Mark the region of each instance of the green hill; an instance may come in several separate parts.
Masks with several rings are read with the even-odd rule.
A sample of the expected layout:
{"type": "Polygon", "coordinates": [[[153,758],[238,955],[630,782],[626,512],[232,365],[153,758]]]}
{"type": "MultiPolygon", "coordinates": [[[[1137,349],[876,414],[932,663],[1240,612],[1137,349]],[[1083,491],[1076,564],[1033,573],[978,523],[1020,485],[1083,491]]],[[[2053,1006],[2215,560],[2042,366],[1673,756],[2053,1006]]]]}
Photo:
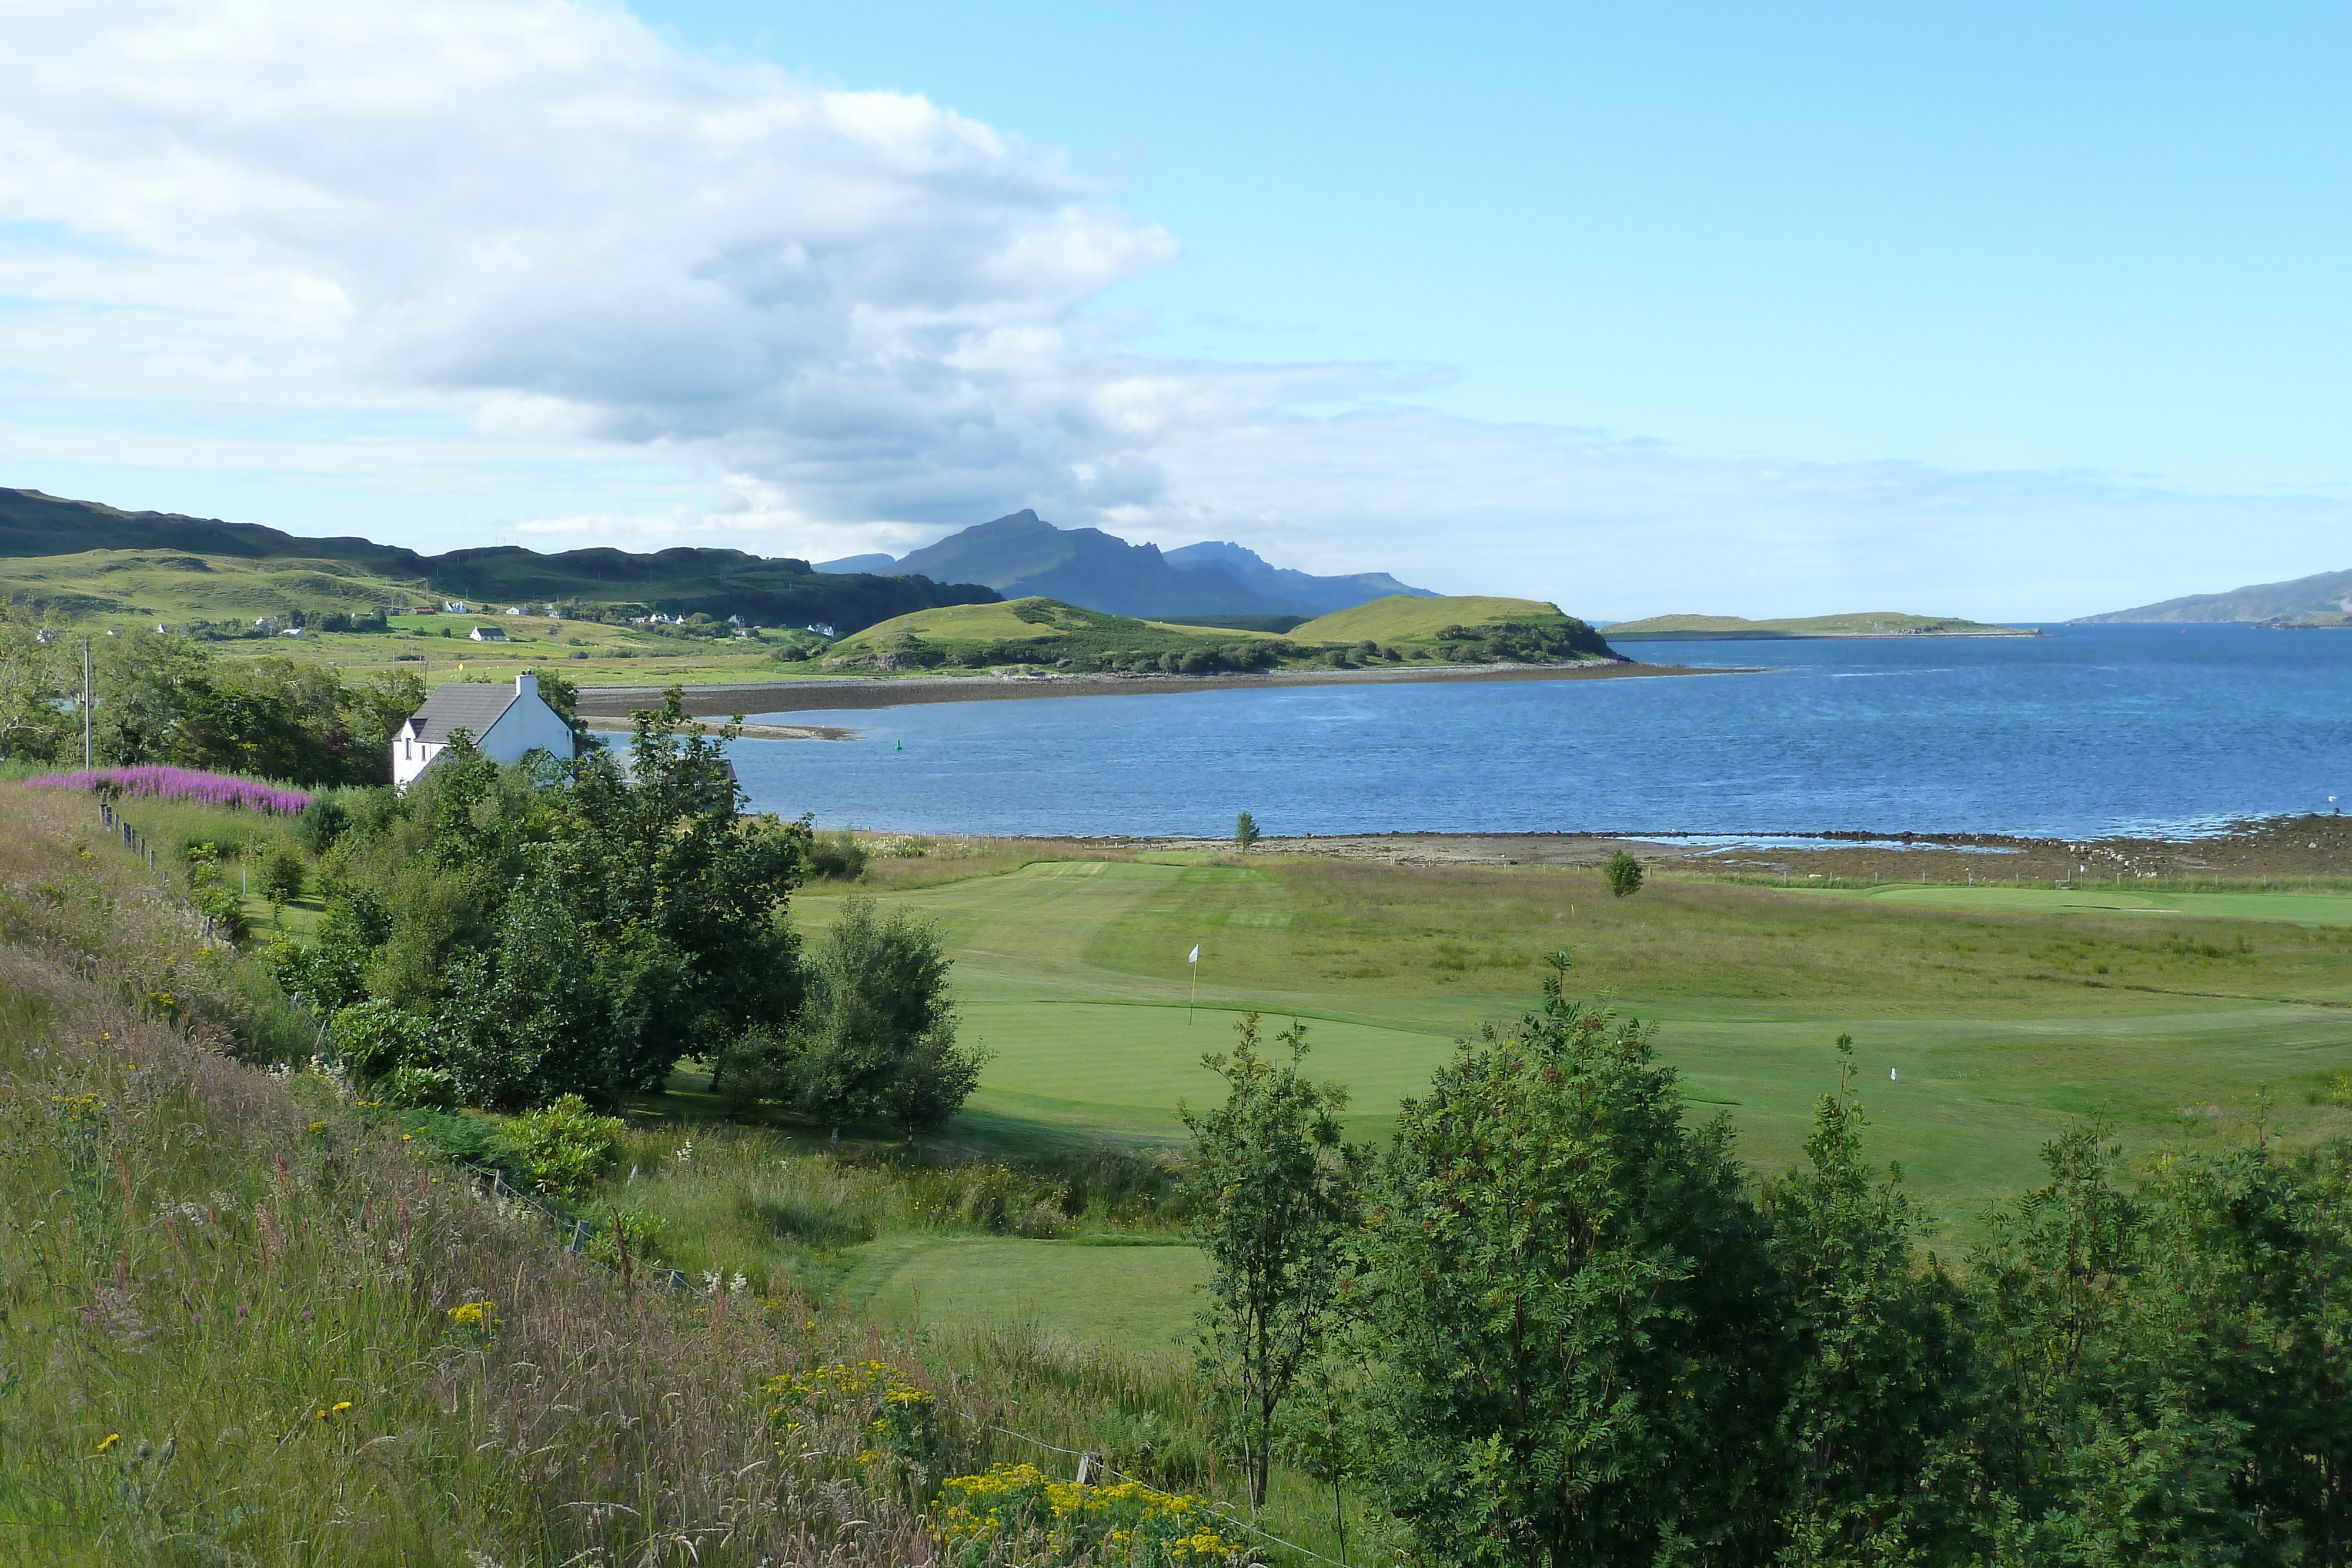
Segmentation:
{"type": "Polygon", "coordinates": [[[411,605],[427,592],[414,581],[400,583],[342,560],[298,559],[257,559],[168,550],[102,549],[70,555],[0,559],[0,592],[31,608],[74,616],[132,617],[180,625],[194,621],[241,620],[267,616],[284,623],[297,610],[310,617],[411,605]]]}
{"type": "Polygon", "coordinates": [[[1423,662],[1446,664],[1559,663],[1617,658],[1590,626],[1540,601],[1487,598],[1423,598],[1397,596],[1307,622],[1285,633],[1118,617],[1035,596],[1002,603],[928,610],[878,624],[837,643],[825,662],[831,667],[893,671],[1033,665],[1082,672],[1213,673],[1302,666],[1350,667],[1423,662]]]}
{"type": "Polygon", "coordinates": [[[1764,640],[1788,638],[1918,636],[2029,636],[2040,634],[2030,629],[1976,622],[1958,618],[1883,612],[1753,621],[1733,616],[1675,614],[1608,625],[1604,634],[1613,642],[1650,640],[1764,640]]]}
{"type": "Polygon", "coordinates": [[[1289,643],[1267,633],[1227,628],[1181,626],[1084,610],[1049,599],[1031,597],[999,603],[943,607],[897,617],[840,641],[824,662],[829,667],[903,670],[1029,665],[1087,670],[1177,671],[1194,673],[1271,667],[1294,655],[1289,643]]]}
{"type": "MultiPolygon", "coordinates": [[[[283,614],[294,590],[231,570],[241,562],[253,572],[287,568],[319,577],[337,570],[406,585],[389,600],[371,590],[371,604],[458,599],[503,604],[552,601],[635,607],[668,615],[742,616],[757,624],[789,627],[820,622],[847,632],[931,605],[993,601],[996,591],[978,583],[940,583],[920,575],[821,574],[798,559],[761,557],[733,549],[678,548],[641,555],[603,547],[545,554],[510,546],[460,549],[432,557],[354,538],[310,538],[260,526],[118,508],[24,490],[0,488],[0,584],[33,596],[32,580],[22,574],[26,560],[107,554],[171,555],[204,561],[216,576],[215,616],[283,614]],[[231,584],[255,591],[240,598],[231,584]]],[[[176,600],[152,585],[128,592],[111,580],[68,582],[50,573],[52,606],[69,613],[105,612],[117,602],[168,620],[176,600]]],[[[179,603],[182,619],[209,618],[179,603]]]]}
{"type": "Polygon", "coordinates": [[[2292,625],[2343,625],[2352,608],[2352,570],[2337,570],[2281,582],[2248,585],[2225,592],[2186,596],[2133,609],[2077,618],[2074,624],[2124,622],[2266,622],[2292,625]]]}
{"type": "Polygon", "coordinates": [[[1318,618],[1297,627],[1288,634],[1295,643],[1345,646],[1370,643],[1456,662],[1552,662],[1617,658],[1601,633],[1582,621],[1565,614],[1551,603],[1530,600],[1475,596],[1413,597],[1394,595],[1318,618]]]}

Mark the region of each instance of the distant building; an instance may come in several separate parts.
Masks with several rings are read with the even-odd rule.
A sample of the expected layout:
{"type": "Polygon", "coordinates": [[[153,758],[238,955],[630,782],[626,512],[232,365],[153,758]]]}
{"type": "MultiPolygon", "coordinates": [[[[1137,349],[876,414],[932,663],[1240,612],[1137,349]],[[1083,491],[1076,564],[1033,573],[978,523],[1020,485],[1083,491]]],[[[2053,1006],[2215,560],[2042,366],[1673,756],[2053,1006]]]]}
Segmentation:
{"type": "Polygon", "coordinates": [[[256,629],[274,629],[276,624],[273,619],[266,616],[264,617],[257,618],[253,624],[256,629]]]}
{"type": "Polygon", "coordinates": [[[467,601],[460,600],[445,601],[442,607],[443,612],[462,614],[469,612],[469,606],[467,601]]]}
{"type": "Polygon", "coordinates": [[[836,636],[833,623],[813,623],[808,624],[804,629],[808,632],[829,640],[836,636]]]}
{"type": "Polygon", "coordinates": [[[305,628],[298,626],[283,630],[278,634],[288,637],[300,637],[305,635],[305,628]]]}
{"type": "Polygon", "coordinates": [[[747,624],[743,617],[740,614],[730,614],[727,619],[729,623],[739,628],[744,628],[747,624]]]}
{"type": "Polygon", "coordinates": [[[522,606],[509,606],[502,612],[508,616],[520,616],[528,612],[522,606]]]}
{"type": "Polygon", "coordinates": [[[468,634],[470,640],[478,643],[507,642],[508,638],[503,629],[494,625],[476,626],[468,634]]]}
{"type": "Polygon", "coordinates": [[[391,744],[394,787],[404,789],[442,752],[457,728],[467,730],[480,752],[502,763],[519,761],[533,750],[544,750],[566,758],[575,756],[575,741],[569,725],[538,695],[535,674],[520,674],[511,689],[500,685],[450,683],[436,688],[420,709],[407,720],[391,744]]]}

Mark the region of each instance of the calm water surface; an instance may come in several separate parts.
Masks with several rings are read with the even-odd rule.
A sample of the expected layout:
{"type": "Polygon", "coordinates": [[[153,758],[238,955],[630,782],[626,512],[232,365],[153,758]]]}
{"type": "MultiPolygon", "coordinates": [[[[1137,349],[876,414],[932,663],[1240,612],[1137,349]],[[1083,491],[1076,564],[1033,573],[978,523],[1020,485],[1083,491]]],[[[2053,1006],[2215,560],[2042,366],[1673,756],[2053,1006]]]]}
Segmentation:
{"type": "Polygon", "coordinates": [[[2352,632],[2274,632],[2229,626],[2060,628],[2039,639],[1643,643],[1631,649],[1644,663],[1771,666],[1768,673],[1674,679],[1325,687],[950,704],[776,716],[778,722],[840,724],[861,733],[854,743],[739,741],[733,757],[756,809],[876,829],[986,833],[1223,834],[1244,808],[1272,834],[1423,831],[1780,833],[1830,831],[1978,831],[2074,836],[2210,828],[2242,817],[2325,809],[2331,793],[2352,799],[2352,632]]]}

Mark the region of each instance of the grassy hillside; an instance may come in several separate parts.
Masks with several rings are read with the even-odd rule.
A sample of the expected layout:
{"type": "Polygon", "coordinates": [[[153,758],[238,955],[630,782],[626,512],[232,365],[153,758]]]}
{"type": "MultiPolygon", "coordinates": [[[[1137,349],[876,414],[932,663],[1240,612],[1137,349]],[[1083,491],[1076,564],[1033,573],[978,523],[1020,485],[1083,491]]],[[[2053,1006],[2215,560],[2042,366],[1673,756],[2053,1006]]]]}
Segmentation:
{"type": "Polygon", "coordinates": [[[247,559],[172,550],[101,549],[69,555],[0,558],[0,593],[36,609],[76,617],[88,615],[163,621],[178,626],[191,622],[271,617],[283,623],[297,609],[310,616],[414,605],[427,592],[419,585],[382,577],[356,565],[331,559],[247,559]]]}
{"type": "Polygon", "coordinates": [[[2186,596],[2132,609],[2077,618],[2074,623],[2131,622],[2280,622],[2289,624],[2341,625],[2352,611],[2352,570],[2336,570],[2283,582],[2246,585],[2226,592],[2186,596]]]}
{"type": "Polygon", "coordinates": [[[930,609],[880,623],[837,643],[824,662],[828,667],[894,670],[1031,666],[1136,670],[1182,667],[1189,659],[1197,669],[1265,667],[1283,661],[1285,645],[1272,634],[1228,628],[1209,628],[1150,622],[1084,610],[1052,600],[1031,597],[1001,603],[930,609]]]}
{"type": "Polygon", "coordinates": [[[1417,597],[1398,594],[1306,622],[1289,633],[1295,642],[1345,646],[1367,641],[1408,650],[1426,650],[1452,661],[1478,662],[1485,658],[1591,659],[1612,656],[1604,639],[1584,622],[1567,615],[1548,601],[1479,596],[1417,597]]]}
{"type": "MultiPolygon", "coordinates": [[[[948,584],[911,575],[819,574],[799,559],[758,557],[740,550],[679,548],[643,555],[597,548],[546,554],[509,546],[461,549],[432,557],[354,538],[304,538],[258,526],[153,513],[134,513],[26,490],[0,489],[0,559],[15,561],[103,552],[174,556],[205,562],[226,582],[236,578],[230,565],[293,568],[315,577],[331,562],[362,575],[421,586],[373,603],[409,603],[456,598],[500,603],[559,601],[632,606],[672,615],[742,616],[761,625],[800,626],[817,622],[847,632],[927,606],[994,601],[995,591],[974,583],[948,584]]],[[[61,580],[55,600],[62,607],[82,602],[100,612],[113,604],[145,606],[152,598],[159,619],[173,595],[150,584],[139,594],[61,580]]],[[[253,596],[223,598],[226,614],[268,615],[281,600],[256,580],[253,596]]]]}
{"type": "Polygon", "coordinates": [[[1615,641],[1649,639],[1724,640],[1914,635],[1964,636],[2006,636],[2035,634],[2029,630],[1977,622],[1951,617],[1937,617],[1886,612],[1757,621],[1738,617],[1677,614],[1609,625],[1604,635],[1615,641]]]}

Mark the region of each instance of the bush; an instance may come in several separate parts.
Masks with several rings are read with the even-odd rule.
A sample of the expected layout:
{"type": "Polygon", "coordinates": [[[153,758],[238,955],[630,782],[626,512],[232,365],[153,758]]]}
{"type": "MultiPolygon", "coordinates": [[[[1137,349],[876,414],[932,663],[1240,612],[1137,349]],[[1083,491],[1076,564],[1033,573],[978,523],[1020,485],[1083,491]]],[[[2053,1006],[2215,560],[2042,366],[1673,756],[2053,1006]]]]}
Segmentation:
{"type": "Polygon", "coordinates": [[[592,1113],[580,1095],[565,1094],[550,1105],[515,1119],[506,1135],[533,1185],[543,1193],[572,1202],[587,1197],[598,1174],[611,1162],[623,1124],[617,1119],[592,1113]]]}
{"type": "Polygon", "coordinates": [[[811,880],[855,881],[864,874],[868,859],[868,851],[845,828],[829,838],[812,841],[807,855],[807,873],[811,880]]]}
{"type": "Polygon", "coordinates": [[[308,866],[299,849],[283,840],[271,846],[263,858],[257,880],[259,891],[274,907],[281,907],[300,898],[308,883],[308,866]]]}
{"type": "Polygon", "coordinates": [[[1639,893],[1644,879],[1644,871],[1639,861],[1629,852],[1620,850],[1602,866],[1602,874],[1612,895],[1620,899],[1639,893]]]}
{"type": "Polygon", "coordinates": [[[348,822],[348,814],[341,801],[323,794],[314,796],[298,817],[295,833],[302,847],[314,855],[323,853],[343,831],[348,822]]]}
{"type": "Polygon", "coordinates": [[[344,1008],[334,1015],[329,1028],[329,1043],[336,1061],[362,1079],[387,1079],[401,1066],[426,1066],[433,1049],[432,1030],[425,1021],[392,1002],[376,998],[344,1008]]]}

